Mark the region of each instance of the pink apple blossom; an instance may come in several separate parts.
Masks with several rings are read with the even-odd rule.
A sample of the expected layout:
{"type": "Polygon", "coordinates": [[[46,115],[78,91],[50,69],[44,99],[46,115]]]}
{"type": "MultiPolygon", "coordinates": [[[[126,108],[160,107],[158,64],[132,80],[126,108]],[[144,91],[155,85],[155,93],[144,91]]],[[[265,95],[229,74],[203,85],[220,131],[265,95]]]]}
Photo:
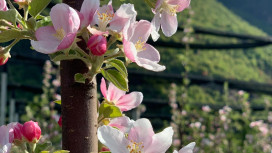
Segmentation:
{"type": "Polygon", "coordinates": [[[126,32],[124,32],[123,47],[124,45],[124,52],[127,58],[134,62],[139,66],[143,67],[146,69],[154,71],[161,71],[165,70],[165,66],[159,65],[158,63],[160,60],[160,55],[158,51],[152,46],[146,43],[151,32],[151,23],[145,20],[141,20],[141,21],[132,23],[126,32]]]}
{"type": "Polygon", "coordinates": [[[61,115],[58,121],[59,126],[62,127],[62,117],[61,115]]]}
{"type": "Polygon", "coordinates": [[[107,50],[107,42],[106,38],[102,35],[94,35],[90,37],[88,41],[87,46],[90,50],[93,55],[100,56],[104,54],[107,50]]]}
{"type": "Polygon", "coordinates": [[[189,7],[190,3],[191,0],[157,0],[156,5],[154,11],[155,15],[152,21],[152,34],[151,32],[152,38],[155,42],[159,37],[158,30],[159,32],[160,27],[162,28],[162,32],[163,32],[165,36],[169,37],[173,35],[177,31],[178,23],[176,15],[177,12],[181,12],[182,11],[186,8],[189,7]]]}
{"type": "Polygon", "coordinates": [[[137,153],[141,152],[148,153],[164,153],[171,145],[172,141],[173,131],[172,127],[169,127],[165,129],[161,132],[156,134],[154,132],[151,124],[149,120],[145,119],[138,119],[138,120],[134,122],[128,133],[125,133],[110,126],[103,126],[98,128],[98,133],[97,131],[98,138],[102,144],[103,144],[109,148],[112,153],[137,153]]]}
{"type": "Polygon", "coordinates": [[[140,92],[132,92],[128,94],[125,94],[126,92],[118,88],[111,83],[110,82],[109,86],[107,90],[105,79],[103,77],[101,81],[100,89],[104,97],[107,101],[107,102],[111,103],[120,108],[121,111],[127,111],[132,109],[136,107],[142,102],[143,98],[143,94],[140,92]]]}
{"type": "Polygon", "coordinates": [[[178,152],[176,150],[172,153],[189,153],[193,153],[193,150],[195,146],[195,142],[191,142],[191,143],[187,145],[178,151],[178,152]]]}
{"type": "Polygon", "coordinates": [[[9,128],[11,127],[9,126],[4,125],[0,127],[0,153],[9,153],[12,145],[13,139],[13,129],[9,128]]]}
{"type": "Polygon", "coordinates": [[[100,0],[84,0],[81,7],[80,11],[81,15],[82,13],[83,19],[81,19],[81,27],[86,27],[90,25],[94,25],[94,15],[97,10],[98,9],[100,4],[100,0]]]}
{"type": "Polygon", "coordinates": [[[16,123],[13,128],[14,138],[14,140],[18,140],[21,141],[23,137],[22,131],[23,125],[19,123],[16,123]]]}
{"type": "Polygon", "coordinates": [[[211,108],[207,105],[203,106],[202,105],[202,110],[205,112],[210,112],[211,110],[211,108]]]}
{"type": "Polygon", "coordinates": [[[137,13],[134,8],[134,5],[132,4],[122,4],[118,10],[114,13],[114,11],[112,6],[112,2],[111,0],[108,4],[103,6],[98,9],[94,17],[94,23],[98,25],[98,29],[101,31],[107,31],[107,27],[109,23],[109,25],[108,29],[119,33],[120,32],[124,29],[128,28],[131,22],[132,23],[136,21],[136,17],[137,13]]]}
{"type": "Polygon", "coordinates": [[[66,49],[70,47],[73,43],[80,25],[80,21],[77,11],[65,4],[56,4],[51,10],[50,15],[52,20],[53,26],[48,26],[42,27],[38,29],[37,30],[35,34],[38,41],[35,41],[31,40],[31,44],[35,50],[42,53],[49,54],[53,53],[57,51],[66,49]]]}
{"type": "Polygon", "coordinates": [[[0,0],[0,11],[7,11],[8,9],[7,5],[5,0],[0,0]]]}
{"type": "Polygon", "coordinates": [[[38,124],[38,122],[28,121],[29,122],[25,122],[22,128],[22,132],[24,137],[28,142],[33,143],[37,143],[39,141],[41,134],[41,130],[38,124]]]}

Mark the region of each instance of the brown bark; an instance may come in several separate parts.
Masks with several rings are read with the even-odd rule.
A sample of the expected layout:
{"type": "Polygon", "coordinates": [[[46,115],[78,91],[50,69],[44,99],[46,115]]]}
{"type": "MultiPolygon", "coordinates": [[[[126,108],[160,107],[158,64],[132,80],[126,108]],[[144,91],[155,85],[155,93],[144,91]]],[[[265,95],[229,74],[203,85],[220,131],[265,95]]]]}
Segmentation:
{"type": "MultiPolygon", "coordinates": [[[[74,75],[77,73],[85,73],[89,70],[82,61],[78,60],[68,60],[66,61],[61,61],[60,69],[61,79],[61,87],[62,103],[61,107],[62,111],[62,149],[71,151],[69,153],[92,153],[90,152],[98,153],[98,142],[96,133],[97,129],[97,89],[96,78],[84,84],[76,83],[74,81],[74,75]]],[[[78,10],[80,9],[83,0],[63,0],[63,2],[78,10]]],[[[78,45],[84,49],[85,42],[78,45]]]]}

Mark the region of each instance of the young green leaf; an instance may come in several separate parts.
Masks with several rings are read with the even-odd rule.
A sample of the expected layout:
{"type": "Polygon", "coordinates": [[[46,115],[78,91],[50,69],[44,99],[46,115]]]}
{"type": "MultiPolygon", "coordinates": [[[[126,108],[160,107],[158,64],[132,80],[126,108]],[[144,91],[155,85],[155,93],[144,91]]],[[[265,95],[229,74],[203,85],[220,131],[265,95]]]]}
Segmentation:
{"type": "Polygon", "coordinates": [[[22,37],[22,35],[21,31],[15,30],[14,30],[10,29],[12,30],[3,31],[1,32],[0,37],[0,43],[7,42],[14,39],[22,37]]]}
{"type": "Polygon", "coordinates": [[[124,63],[123,62],[123,61],[116,59],[114,59],[110,61],[109,62],[108,64],[114,67],[125,77],[129,76],[128,75],[127,70],[124,63]]]}
{"type": "Polygon", "coordinates": [[[69,153],[71,151],[65,150],[59,150],[57,151],[53,152],[55,153],[69,153]]]}
{"type": "Polygon", "coordinates": [[[61,105],[61,100],[54,100],[56,101],[52,101],[55,103],[61,105]]]}
{"type": "Polygon", "coordinates": [[[84,75],[80,73],[76,73],[74,77],[75,81],[76,82],[85,84],[83,83],[85,83],[86,77],[84,77],[84,75]]]}
{"type": "Polygon", "coordinates": [[[37,143],[35,151],[35,153],[49,153],[49,151],[43,151],[46,150],[53,145],[52,144],[51,142],[45,142],[47,143],[43,143],[41,144],[37,143]]]}
{"type": "Polygon", "coordinates": [[[102,103],[99,108],[99,116],[103,116],[105,118],[112,118],[121,117],[122,115],[122,113],[120,109],[116,106],[105,103],[102,103]]]}
{"type": "Polygon", "coordinates": [[[109,81],[113,83],[115,86],[122,90],[127,91],[128,91],[128,81],[127,77],[125,77],[120,73],[116,70],[111,69],[107,70],[101,69],[101,72],[104,77],[105,78],[109,81]]]}
{"type": "Polygon", "coordinates": [[[32,17],[36,18],[36,16],[40,14],[47,6],[51,1],[52,0],[32,0],[29,6],[29,13],[32,17]]]}
{"type": "Polygon", "coordinates": [[[11,9],[7,11],[0,11],[0,19],[2,19],[10,22],[14,25],[16,25],[16,19],[18,15],[16,10],[15,9],[11,9]]]}

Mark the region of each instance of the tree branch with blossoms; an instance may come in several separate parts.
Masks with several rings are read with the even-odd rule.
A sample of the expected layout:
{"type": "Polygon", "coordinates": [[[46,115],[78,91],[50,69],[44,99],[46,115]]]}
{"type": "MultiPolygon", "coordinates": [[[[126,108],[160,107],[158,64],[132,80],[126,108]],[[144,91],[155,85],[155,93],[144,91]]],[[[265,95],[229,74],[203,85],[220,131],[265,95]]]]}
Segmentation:
{"type": "MultiPolygon", "coordinates": [[[[100,6],[100,0],[65,0],[61,3],[53,6],[48,17],[40,15],[44,8],[49,4],[51,0],[14,0],[25,13],[21,16],[12,3],[8,0],[9,9],[5,0],[0,0],[0,43],[15,40],[9,45],[0,49],[0,65],[5,64],[10,56],[10,50],[16,43],[23,39],[31,39],[31,46],[38,52],[49,55],[52,61],[56,62],[60,61],[61,87],[61,102],[62,114],[61,121],[63,136],[62,142],[63,148],[62,152],[85,153],[107,151],[114,153],[137,153],[141,152],[150,153],[161,153],[166,152],[172,143],[173,130],[171,126],[156,135],[149,120],[141,119],[134,121],[125,116],[123,112],[130,110],[138,106],[143,101],[143,93],[137,92],[125,93],[129,91],[128,82],[127,64],[134,63],[143,68],[156,72],[163,71],[166,67],[160,64],[159,50],[147,43],[150,34],[155,42],[159,37],[159,30],[161,26],[164,36],[171,37],[177,30],[178,25],[176,13],[182,11],[189,6],[191,0],[145,0],[155,15],[151,22],[144,20],[136,21],[137,13],[132,3],[123,4],[115,11],[110,0],[106,5],[100,6]],[[104,99],[100,104],[97,99],[97,89],[96,76],[100,72],[103,76],[101,82],[100,89],[104,99]],[[105,78],[110,82],[107,89],[105,78]]],[[[36,145],[41,135],[37,123],[30,121],[31,128],[21,128],[20,123],[10,123],[17,126],[1,126],[0,134],[6,135],[0,142],[0,149],[9,152],[12,144],[20,146],[24,152],[35,152],[37,149],[36,145]],[[16,134],[24,131],[20,138],[21,143],[17,143],[16,134]],[[31,135],[35,139],[28,139],[31,135]],[[30,130],[35,131],[29,134],[30,130]]],[[[191,143],[179,151],[179,153],[191,153],[196,143],[191,143]]]]}

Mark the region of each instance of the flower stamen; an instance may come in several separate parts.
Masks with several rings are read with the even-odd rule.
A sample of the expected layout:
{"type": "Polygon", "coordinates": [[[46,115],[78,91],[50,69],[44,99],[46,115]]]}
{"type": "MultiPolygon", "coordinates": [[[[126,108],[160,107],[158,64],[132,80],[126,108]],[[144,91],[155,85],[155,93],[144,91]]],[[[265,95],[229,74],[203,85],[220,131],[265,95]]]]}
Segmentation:
{"type": "Polygon", "coordinates": [[[65,29],[61,28],[57,30],[56,29],[56,33],[52,35],[55,37],[59,40],[62,40],[65,36],[66,35],[64,30],[65,29]]]}
{"type": "Polygon", "coordinates": [[[141,142],[138,143],[131,140],[129,146],[128,144],[127,148],[129,151],[129,153],[143,153],[142,150],[144,147],[143,143],[141,142]]]}
{"type": "Polygon", "coordinates": [[[137,42],[136,41],[135,47],[137,51],[141,51],[146,50],[145,46],[144,48],[145,42],[141,40],[143,39],[140,37],[137,42]]]}

